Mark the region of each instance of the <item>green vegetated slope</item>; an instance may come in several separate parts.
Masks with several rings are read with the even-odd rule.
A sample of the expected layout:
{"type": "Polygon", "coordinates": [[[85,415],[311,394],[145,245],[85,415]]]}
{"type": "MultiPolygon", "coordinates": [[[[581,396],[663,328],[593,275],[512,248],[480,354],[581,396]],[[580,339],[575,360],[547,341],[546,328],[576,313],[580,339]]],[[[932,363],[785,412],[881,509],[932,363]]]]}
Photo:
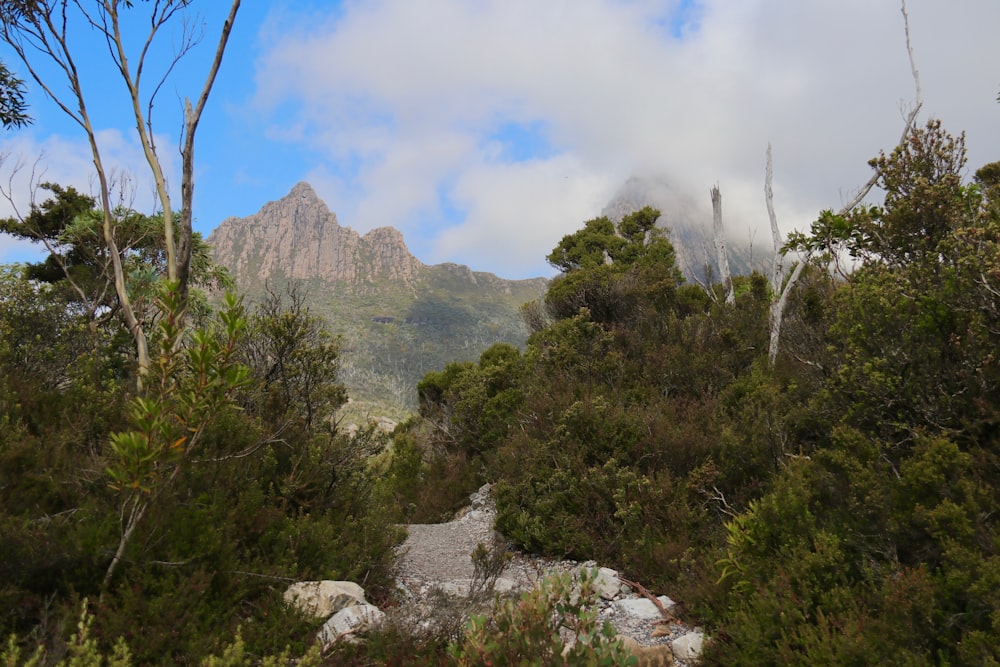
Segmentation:
{"type": "Polygon", "coordinates": [[[342,337],[341,376],[349,391],[353,411],[400,418],[416,410],[416,384],[426,373],[453,361],[476,360],[481,352],[497,342],[522,347],[528,332],[519,311],[520,305],[540,298],[547,283],[544,279],[509,281],[454,265],[423,266],[414,280],[404,284],[388,280],[365,286],[363,292],[349,285],[313,280],[301,281],[301,288],[314,312],[325,318],[332,332],[342,337]]]}
{"type": "MultiPolygon", "coordinates": [[[[985,166],[966,182],[965,144],[934,121],[910,134],[902,146],[871,161],[885,202],[843,213],[821,212],[809,233],[792,235],[791,244],[816,260],[802,272],[784,311],[778,356],[772,364],[767,357],[777,293],[764,275],[737,278],[734,303],[727,305],[721,285],[711,294],[680,281],[673,248],[651,226],[655,213],[591,220],[548,255],[563,274],[551,284],[524,353],[507,345],[491,348],[474,364],[451,364],[420,382],[421,419],[410,426],[412,444],[440,454],[424,471],[425,487],[413,489],[415,513],[442,508],[480,481],[495,481],[499,530],[530,551],[604,562],[680,601],[689,621],[704,623],[713,638],[703,660],[717,665],[916,664],[996,664],[1000,657],[1000,273],[1000,162],[985,166]]],[[[404,453],[408,436],[399,432],[396,446],[404,453]]]]}
{"type": "Polygon", "coordinates": [[[361,235],[342,225],[307,183],[299,183],[283,199],[265,204],[259,212],[246,218],[225,220],[210,238],[217,260],[230,269],[240,290],[253,302],[292,285],[316,314],[324,318],[332,332],[342,337],[341,376],[350,393],[352,417],[387,416],[399,419],[416,409],[415,383],[427,372],[455,360],[472,360],[491,344],[503,342],[522,347],[528,334],[518,309],[523,304],[541,297],[547,283],[546,279],[509,280],[454,264],[425,265],[410,254],[399,231],[386,226],[361,235]]]}

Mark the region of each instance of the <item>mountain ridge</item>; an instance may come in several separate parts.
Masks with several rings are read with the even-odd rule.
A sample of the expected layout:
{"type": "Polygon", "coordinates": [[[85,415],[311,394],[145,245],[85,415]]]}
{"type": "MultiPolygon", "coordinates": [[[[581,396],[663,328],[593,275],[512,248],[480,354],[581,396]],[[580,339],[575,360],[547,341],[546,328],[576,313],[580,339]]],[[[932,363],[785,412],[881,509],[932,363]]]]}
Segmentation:
{"type": "Polygon", "coordinates": [[[400,231],[391,226],[377,227],[361,235],[350,227],[340,225],[337,216],[319,196],[308,182],[300,181],[284,197],[265,203],[258,212],[244,218],[232,217],[223,220],[208,238],[217,260],[231,269],[241,286],[255,287],[254,283],[275,278],[279,280],[320,280],[342,283],[362,293],[368,293],[382,281],[398,282],[411,287],[425,269],[439,270],[462,276],[476,286],[481,282],[501,287],[509,283],[540,285],[547,278],[505,279],[492,273],[476,271],[465,265],[449,262],[431,265],[423,263],[410,252],[400,231]]]}
{"type": "Polygon", "coordinates": [[[392,227],[378,227],[362,236],[349,227],[340,226],[336,215],[317,195],[311,185],[303,181],[296,184],[285,197],[265,203],[258,212],[244,218],[230,217],[223,221],[209,237],[217,259],[232,269],[238,280],[248,278],[249,271],[262,281],[279,276],[286,279],[305,280],[316,278],[359,285],[382,277],[405,282],[412,280],[423,264],[409,252],[401,233],[392,227]]]}
{"type": "Polygon", "coordinates": [[[309,184],[301,181],[283,198],[264,204],[258,212],[244,218],[229,217],[208,237],[216,261],[230,269],[240,290],[253,302],[269,292],[293,283],[312,311],[324,317],[332,333],[342,336],[341,376],[353,399],[378,415],[402,416],[416,407],[416,384],[428,373],[454,361],[472,361],[494,343],[506,343],[523,348],[528,333],[519,311],[521,304],[541,298],[549,282],[544,278],[509,280],[456,263],[425,265],[409,252],[402,234],[393,227],[380,227],[361,235],[340,222],[309,184]]]}

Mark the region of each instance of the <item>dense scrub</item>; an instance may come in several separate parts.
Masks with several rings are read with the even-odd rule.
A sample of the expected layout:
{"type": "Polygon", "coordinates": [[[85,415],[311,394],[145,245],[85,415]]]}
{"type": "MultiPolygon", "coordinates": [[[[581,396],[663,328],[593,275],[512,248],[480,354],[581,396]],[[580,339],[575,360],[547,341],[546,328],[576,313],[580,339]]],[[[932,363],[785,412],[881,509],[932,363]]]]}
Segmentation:
{"type": "MultiPolygon", "coordinates": [[[[498,344],[473,362],[452,363],[419,383],[420,414],[397,429],[390,446],[373,430],[349,436],[335,429],[336,411],[347,397],[337,380],[338,344],[294,292],[246,310],[231,300],[214,312],[205,304],[185,340],[174,344],[169,290],[145,295],[161,359],[138,390],[130,340],[103,307],[82,308],[58,277],[7,269],[0,280],[0,546],[0,630],[19,633],[28,653],[42,642],[55,660],[85,597],[89,601],[95,639],[108,655],[117,636],[128,640],[136,663],[191,663],[236,647],[252,656],[303,653],[311,630],[279,601],[288,579],[355,578],[385,603],[396,522],[445,520],[483,480],[495,482],[499,529],[526,550],[603,562],[681,601],[685,616],[710,630],[707,664],[994,664],[1000,647],[1000,482],[997,440],[1000,429],[1000,165],[987,165],[966,183],[964,144],[932,122],[891,153],[872,160],[885,201],[840,215],[822,212],[808,234],[795,234],[788,243],[820,258],[803,272],[784,313],[779,356],[768,362],[772,288],[760,274],[736,278],[734,303],[726,303],[724,290],[682,284],[669,240],[648,208],[619,221],[596,218],[556,246],[548,260],[562,271],[543,300],[523,308],[532,333],[524,349],[498,344]],[[122,530],[141,506],[132,539],[122,530]]],[[[389,627],[362,646],[347,647],[328,658],[340,664],[478,664],[509,651],[552,651],[545,619],[563,590],[557,582],[448,637],[420,637],[389,627]]],[[[610,640],[602,649],[625,661],[610,640]]]]}
{"type": "Polygon", "coordinates": [[[737,278],[735,304],[724,304],[722,294],[680,284],[668,240],[651,225],[657,213],[645,209],[619,222],[598,218],[561,242],[548,259],[563,272],[542,302],[524,309],[533,332],[525,352],[497,346],[474,364],[454,365],[426,377],[420,387],[421,413],[443,467],[466,469],[497,483],[498,529],[529,550],[614,564],[648,585],[670,590],[716,637],[705,658],[712,664],[845,664],[926,663],[985,664],[1000,659],[997,532],[1000,486],[997,463],[1000,308],[1000,168],[989,164],[964,184],[965,146],[933,121],[892,152],[872,160],[885,201],[839,216],[824,211],[809,233],[792,236],[792,247],[809,248],[821,262],[803,272],[784,317],[780,353],[773,366],[767,359],[769,305],[774,297],[762,275],[737,278]],[[825,262],[836,257],[855,260],[851,270],[828,271],[825,262]]]}
{"type": "Polygon", "coordinates": [[[29,279],[32,269],[9,268],[0,279],[0,635],[18,634],[29,656],[36,645],[48,646],[47,660],[58,659],[84,599],[88,601],[91,640],[108,648],[119,636],[128,643],[135,664],[191,664],[231,643],[242,625],[241,645],[249,655],[279,654],[287,644],[301,655],[316,630],[283,605],[280,596],[290,581],[315,578],[363,580],[376,600],[390,588],[393,547],[403,535],[393,526],[370,458],[385,448],[386,436],[370,428],[353,435],[338,432],[333,417],[347,397],[337,379],[338,343],[295,294],[274,294],[249,312],[231,299],[212,314],[207,305],[183,338],[173,322],[169,292],[158,303],[153,368],[138,391],[131,342],[114,319],[80,309],[56,273],[47,281],[29,279]]]}

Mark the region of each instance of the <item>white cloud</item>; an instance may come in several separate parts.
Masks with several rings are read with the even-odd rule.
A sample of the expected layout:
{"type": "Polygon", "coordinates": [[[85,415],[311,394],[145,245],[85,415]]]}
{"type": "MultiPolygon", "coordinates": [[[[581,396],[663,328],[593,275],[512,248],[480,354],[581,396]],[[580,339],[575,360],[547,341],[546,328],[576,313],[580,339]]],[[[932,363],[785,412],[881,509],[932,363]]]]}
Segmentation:
{"type": "MultiPolygon", "coordinates": [[[[345,223],[362,230],[389,223],[401,229],[424,261],[459,261],[508,276],[544,272],[544,257],[557,239],[600,211],[605,196],[636,170],[667,174],[677,188],[707,201],[707,188],[719,181],[726,199],[727,223],[739,230],[767,221],[761,194],[766,143],[774,143],[777,211],[784,227],[805,226],[820,208],[840,205],[868,176],[867,160],[899,138],[904,108],[914,96],[898,3],[863,0],[795,4],[780,0],[705,0],[698,5],[696,27],[686,29],[683,41],[671,37],[672,2],[613,0],[440,0],[416,3],[403,0],[344,3],[340,16],[321,20],[315,14],[297,25],[287,13],[258,69],[258,103],[266,109],[280,109],[288,136],[309,145],[328,161],[314,171],[316,186],[345,223]],[[550,147],[546,157],[525,162],[504,161],[488,150],[489,137],[509,122],[541,123],[550,147]],[[446,214],[448,205],[467,213],[459,225],[446,214]]],[[[1000,62],[1000,43],[992,35],[1000,21],[1000,4],[992,0],[909,1],[913,43],[923,85],[926,114],[940,116],[951,131],[969,131],[970,167],[1000,157],[995,63],[1000,62]]]]}
{"type": "Polygon", "coordinates": [[[468,255],[470,248],[489,249],[489,256],[499,260],[491,269],[513,275],[531,275],[537,272],[541,261],[563,236],[579,228],[582,221],[595,217],[613,193],[608,175],[590,171],[573,156],[564,154],[543,160],[535,160],[511,165],[483,162],[463,173],[453,187],[453,198],[467,213],[463,224],[447,228],[431,236],[428,260],[434,262],[451,261],[468,255]]]}
{"type": "MultiPolygon", "coordinates": [[[[0,145],[0,217],[18,217],[27,215],[33,202],[39,203],[50,194],[39,188],[40,183],[50,182],[73,187],[96,198],[99,192],[95,170],[89,146],[83,140],[70,140],[58,135],[51,135],[39,140],[30,129],[3,138],[0,145]]],[[[151,211],[159,208],[148,166],[141,148],[131,137],[113,129],[97,132],[97,138],[111,187],[114,204],[120,204],[143,211],[151,211]]],[[[44,256],[41,247],[0,234],[0,264],[15,261],[35,261],[44,256]]],[[[170,150],[161,151],[167,174],[180,173],[170,150]]],[[[161,146],[168,145],[165,138],[158,137],[161,146]]]]}

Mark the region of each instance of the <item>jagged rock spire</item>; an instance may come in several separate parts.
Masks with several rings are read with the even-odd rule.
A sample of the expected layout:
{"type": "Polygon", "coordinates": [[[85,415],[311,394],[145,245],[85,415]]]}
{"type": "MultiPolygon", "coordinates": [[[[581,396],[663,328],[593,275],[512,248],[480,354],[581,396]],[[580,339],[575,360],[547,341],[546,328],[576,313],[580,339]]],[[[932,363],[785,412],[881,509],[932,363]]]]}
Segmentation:
{"type": "Polygon", "coordinates": [[[413,280],[423,265],[408,250],[401,234],[393,228],[385,227],[372,230],[362,237],[350,228],[340,226],[336,216],[318,196],[310,184],[299,181],[285,197],[265,204],[259,212],[245,218],[230,218],[222,222],[209,238],[217,261],[230,268],[241,284],[261,283],[274,279],[320,279],[358,285],[380,279],[407,281],[413,280]]]}

